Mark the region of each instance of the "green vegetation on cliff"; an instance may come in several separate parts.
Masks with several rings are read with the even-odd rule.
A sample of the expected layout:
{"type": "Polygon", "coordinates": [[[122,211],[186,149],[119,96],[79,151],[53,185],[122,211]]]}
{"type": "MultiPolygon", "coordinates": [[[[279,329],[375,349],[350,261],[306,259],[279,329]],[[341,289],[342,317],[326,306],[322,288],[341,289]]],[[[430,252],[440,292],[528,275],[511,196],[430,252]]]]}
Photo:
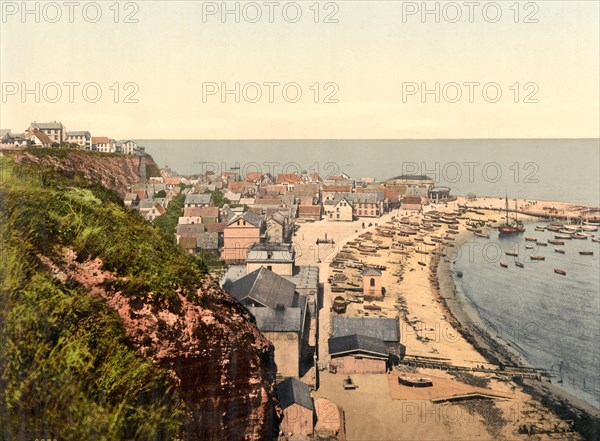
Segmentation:
{"type": "Polygon", "coordinates": [[[117,195],[98,185],[86,182],[74,173],[68,175],[38,166],[17,164],[8,156],[0,160],[0,400],[0,439],[12,440],[50,438],[65,440],[174,439],[185,424],[185,410],[172,381],[165,372],[137,353],[125,335],[120,317],[102,301],[90,295],[72,278],[62,282],[41,263],[39,256],[47,256],[54,262],[65,264],[64,249],[74,250],[80,262],[97,257],[103,261],[103,268],[120,278],[116,287],[129,297],[146,299],[151,290],[154,294],[151,302],[168,308],[178,302],[177,290],[194,303],[200,302],[196,293],[204,276],[197,263],[134,212],[125,209],[117,195]]]}

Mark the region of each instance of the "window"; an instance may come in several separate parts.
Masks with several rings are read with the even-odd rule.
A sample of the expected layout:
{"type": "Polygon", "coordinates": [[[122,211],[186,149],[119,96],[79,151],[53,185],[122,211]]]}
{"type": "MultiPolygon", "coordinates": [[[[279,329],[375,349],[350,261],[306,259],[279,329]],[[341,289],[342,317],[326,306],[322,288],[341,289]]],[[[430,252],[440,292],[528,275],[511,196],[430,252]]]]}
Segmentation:
{"type": "Polygon", "coordinates": [[[267,269],[271,271],[272,270],[272,266],[270,264],[269,266],[268,264],[267,269]]]}
{"type": "Polygon", "coordinates": [[[370,287],[375,287],[375,280],[376,279],[372,278],[370,280],[370,287]]]}

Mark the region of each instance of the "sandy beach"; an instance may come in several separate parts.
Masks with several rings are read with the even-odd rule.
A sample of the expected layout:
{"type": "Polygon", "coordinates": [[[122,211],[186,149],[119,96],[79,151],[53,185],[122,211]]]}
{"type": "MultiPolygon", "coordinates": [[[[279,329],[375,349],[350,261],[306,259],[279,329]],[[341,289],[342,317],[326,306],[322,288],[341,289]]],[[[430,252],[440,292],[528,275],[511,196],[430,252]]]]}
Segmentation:
{"type": "MultiPolygon", "coordinates": [[[[597,409],[557,388],[519,357],[517,353],[492,334],[481,330],[482,319],[457,295],[450,270],[451,252],[471,237],[478,222],[484,232],[501,222],[504,200],[484,198],[469,202],[460,198],[447,206],[427,206],[424,213],[395,210],[378,219],[363,219],[348,223],[324,221],[302,224],[295,238],[295,245],[303,250],[297,264],[319,265],[323,288],[323,300],[318,322],[318,364],[324,369],[328,362],[327,341],[330,336],[333,298],[341,295],[348,301],[345,315],[352,317],[399,317],[401,343],[406,349],[402,363],[388,374],[352,375],[359,389],[353,391],[343,390],[341,376],[321,370],[315,397],[326,397],[344,408],[348,440],[481,439],[528,439],[535,432],[535,439],[587,439],[589,434],[582,436],[573,430],[585,424],[593,428],[599,416],[597,409]],[[377,265],[383,268],[382,276],[385,295],[382,301],[362,302],[353,293],[360,284],[361,265],[377,265]],[[398,389],[396,376],[403,373],[412,375],[436,377],[443,386],[436,396],[442,401],[435,402],[425,392],[398,389]],[[495,394],[495,398],[456,402],[445,399],[463,393],[474,393],[483,389],[495,394]],[[456,210],[466,203],[493,209],[467,212],[459,216],[456,210]],[[457,218],[451,228],[437,219],[439,215],[457,218]],[[316,240],[326,237],[335,243],[315,245],[316,240]]],[[[570,213],[582,212],[581,206],[557,203],[551,207],[570,213]]],[[[314,369],[307,375],[315,377],[314,369]]],[[[525,222],[532,218],[522,217],[525,222]]]]}

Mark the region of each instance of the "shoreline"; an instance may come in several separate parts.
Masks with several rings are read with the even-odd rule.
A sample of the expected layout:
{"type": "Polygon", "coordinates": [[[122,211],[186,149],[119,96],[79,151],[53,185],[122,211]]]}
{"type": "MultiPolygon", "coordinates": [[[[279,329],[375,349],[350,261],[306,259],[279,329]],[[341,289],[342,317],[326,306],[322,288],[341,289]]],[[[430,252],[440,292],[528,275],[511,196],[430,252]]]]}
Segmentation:
{"type": "MultiPolygon", "coordinates": [[[[481,326],[484,322],[483,318],[462,298],[455,285],[450,262],[439,258],[435,267],[439,289],[437,291],[440,302],[449,315],[449,318],[461,335],[485,358],[492,363],[499,363],[507,365],[518,365],[532,367],[509,343],[483,330],[481,326]]],[[[575,396],[556,385],[545,380],[516,379],[516,383],[527,393],[561,418],[567,420],[573,420],[573,429],[587,439],[600,439],[600,409],[582,399],[575,396]]],[[[454,243],[458,247],[474,237],[471,232],[462,232],[454,243]]]]}

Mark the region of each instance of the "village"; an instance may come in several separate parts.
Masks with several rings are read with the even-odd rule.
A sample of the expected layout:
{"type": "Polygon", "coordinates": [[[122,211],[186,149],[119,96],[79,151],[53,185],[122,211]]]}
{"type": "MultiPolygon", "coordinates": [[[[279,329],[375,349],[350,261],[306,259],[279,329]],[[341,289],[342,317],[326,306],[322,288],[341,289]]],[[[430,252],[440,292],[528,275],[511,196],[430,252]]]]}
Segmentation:
{"type": "MultiPolygon", "coordinates": [[[[238,168],[183,177],[166,167],[159,170],[161,176],[150,176],[124,190],[124,204],[152,223],[170,213],[176,220],[173,240],[188,254],[199,256],[212,264],[209,268],[224,289],[250,311],[260,331],[272,342],[277,370],[277,392],[283,412],[279,440],[414,439],[466,439],[484,433],[495,438],[572,433],[562,420],[522,391],[515,378],[542,381],[548,373],[520,365],[516,357],[510,367],[488,361],[465,335],[463,326],[448,307],[454,300],[454,285],[448,269],[451,253],[469,234],[499,225],[503,199],[452,195],[449,187],[438,187],[432,178],[422,175],[402,175],[379,182],[371,177],[354,178],[344,173],[323,178],[316,173],[265,173],[254,171],[242,175],[238,168]],[[463,403],[478,399],[486,402],[476,411],[463,403]]],[[[32,123],[23,136],[4,133],[1,142],[14,148],[63,146],[106,153],[136,154],[143,158],[145,149],[134,142],[91,137],[89,132],[67,132],[62,123],[32,123]]],[[[519,209],[551,213],[558,209],[576,214],[585,208],[521,200],[519,209]]]]}

